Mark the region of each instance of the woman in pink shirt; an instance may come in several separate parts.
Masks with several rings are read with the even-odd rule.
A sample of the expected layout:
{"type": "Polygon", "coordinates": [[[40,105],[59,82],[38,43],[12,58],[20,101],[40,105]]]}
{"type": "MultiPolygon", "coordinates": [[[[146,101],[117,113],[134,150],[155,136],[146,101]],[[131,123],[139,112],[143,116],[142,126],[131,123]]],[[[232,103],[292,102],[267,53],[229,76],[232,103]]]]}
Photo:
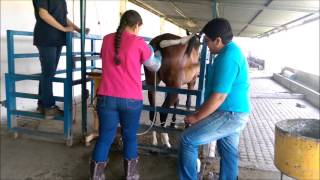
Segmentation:
{"type": "Polygon", "coordinates": [[[94,180],[101,180],[105,179],[104,170],[106,166],[110,147],[114,140],[118,124],[120,123],[123,143],[124,166],[126,179],[134,180],[139,179],[139,175],[137,167],[138,160],[137,149],[137,138],[136,134],[139,127],[140,116],[142,109],[142,92],[141,69],[142,64],[153,71],[157,71],[160,67],[161,63],[161,56],[154,56],[153,48],[147,45],[143,38],[138,36],[139,31],[142,24],[141,16],[136,11],[128,10],[122,15],[117,31],[107,35],[103,38],[103,42],[101,50],[102,66],[102,77],[98,92],[97,108],[100,126],[99,127],[99,137],[95,146],[93,153],[92,161],[90,167],[90,178],[94,180]]]}

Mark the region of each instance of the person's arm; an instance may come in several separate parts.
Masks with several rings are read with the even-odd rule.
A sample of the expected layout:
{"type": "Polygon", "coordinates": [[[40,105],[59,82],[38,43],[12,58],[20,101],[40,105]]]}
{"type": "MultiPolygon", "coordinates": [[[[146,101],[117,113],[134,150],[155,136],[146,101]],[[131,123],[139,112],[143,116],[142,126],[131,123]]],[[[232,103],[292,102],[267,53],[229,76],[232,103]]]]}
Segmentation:
{"type": "Polygon", "coordinates": [[[50,14],[47,10],[43,8],[39,8],[39,14],[40,18],[44,20],[47,23],[53,27],[61,31],[65,32],[69,32],[73,31],[73,27],[71,26],[70,26],[65,27],[62,25],[51,15],[50,14]]]}
{"type": "MultiPolygon", "coordinates": [[[[79,33],[81,32],[81,29],[70,20],[68,18],[67,21],[68,26],[73,27],[73,29],[79,33]]],[[[86,34],[88,34],[90,30],[89,28],[86,28],[85,31],[86,34]]]]}
{"type": "Polygon", "coordinates": [[[149,71],[156,72],[160,69],[161,65],[161,62],[162,58],[161,54],[159,50],[155,52],[154,51],[153,47],[150,45],[148,45],[149,48],[151,52],[151,56],[146,61],[145,60],[143,64],[149,71]]]}
{"type": "Polygon", "coordinates": [[[77,26],[71,21],[67,18],[67,25],[71,27],[73,27],[74,30],[78,32],[80,32],[80,28],[77,26]]]}
{"type": "Polygon", "coordinates": [[[227,56],[223,56],[218,60],[217,58],[216,61],[215,68],[212,75],[214,77],[212,81],[212,86],[213,84],[212,90],[213,92],[207,101],[202,105],[198,111],[193,114],[186,116],[185,121],[186,123],[190,124],[194,124],[208,116],[213,113],[220,107],[227,97],[228,94],[231,90],[234,81],[239,71],[238,64],[233,61],[233,60],[228,58],[233,58],[232,54],[227,56]]]}
{"type": "Polygon", "coordinates": [[[227,96],[227,94],[215,93],[213,93],[205,103],[200,107],[198,111],[191,115],[190,115],[185,118],[185,122],[189,124],[194,124],[199,121],[203,119],[211,114],[216,111],[225,100],[227,96]]]}

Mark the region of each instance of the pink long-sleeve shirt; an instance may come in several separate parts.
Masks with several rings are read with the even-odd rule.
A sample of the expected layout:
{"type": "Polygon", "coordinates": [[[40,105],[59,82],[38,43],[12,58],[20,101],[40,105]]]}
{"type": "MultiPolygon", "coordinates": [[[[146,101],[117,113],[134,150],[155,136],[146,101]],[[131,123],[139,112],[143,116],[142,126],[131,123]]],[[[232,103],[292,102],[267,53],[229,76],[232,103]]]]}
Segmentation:
{"type": "Polygon", "coordinates": [[[107,34],[109,35],[104,36],[101,50],[102,66],[102,77],[98,92],[99,95],[110,96],[121,98],[141,100],[143,99],[142,93],[141,66],[144,62],[150,58],[151,52],[148,46],[142,37],[137,36],[128,32],[124,31],[121,37],[121,42],[119,50],[119,56],[121,63],[119,66],[114,63],[115,52],[114,41],[115,37],[115,33],[107,34]]]}

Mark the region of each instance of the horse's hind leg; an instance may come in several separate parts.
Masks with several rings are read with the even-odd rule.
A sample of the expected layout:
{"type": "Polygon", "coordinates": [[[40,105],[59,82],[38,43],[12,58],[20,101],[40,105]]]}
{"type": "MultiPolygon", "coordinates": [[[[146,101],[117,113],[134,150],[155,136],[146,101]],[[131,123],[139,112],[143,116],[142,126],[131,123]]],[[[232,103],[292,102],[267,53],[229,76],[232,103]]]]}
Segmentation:
{"type": "MultiPolygon", "coordinates": [[[[173,105],[178,105],[175,103],[178,103],[178,94],[174,93],[168,93],[166,96],[165,100],[162,106],[164,108],[169,108],[173,105]]],[[[169,113],[160,113],[160,121],[162,126],[164,127],[165,125],[168,114],[169,113]]]]}
{"type": "MultiPolygon", "coordinates": [[[[152,109],[155,105],[156,107],[155,100],[155,91],[148,91],[148,97],[150,106],[152,109]]],[[[156,121],[157,116],[156,112],[152,111],[149,111],[149,121],[150,119],[151,123],[155,123],[156,121]]],[[[156,131],[152,131],[152,143],[153,145],[157,145],[158,144],[157,139],[157,135],[156,131]]]]}
{"type": "MultiPolygon", "coordinates": [[[[191,82],[187,83],[188,89],[189,90],[193,90],[196,83],[196,76],[191,82]]],[[[187,95],[186,106],[187,110],[190,110],[191,106],[191,95],[187,95]]],[[[189,124],[185,124],[185,128],[188,128],[190,125],[189,124]]]]}
{"type": "MultiPolygon", "coordinates": [[[[162,106],[162,107],[166,108],[170,108],[171,106],[171,105],[175,104],[178,98],[178,94],[174,93],[168,93],[162,106]]],[[[161,137],[162,143],[166,145],[169,148],[171,148],[171,145],[170,145],[168,133],[161,133],[161,137]]],[[[160,121],[163,127],[165,127],[166,117],[167,119],[168,113],[160,113],[160,121]]]]}
{"type": "MultiPolygon", "coordinates": [[[[148,91],[148,96],[149,104],[151,108],[154,108],[155,104],[156,106],[155,101],[155,91],[148,91]]],[[[149,111],[149,120],[152,121],[153,121],[156,115],[154,111],[149,111]]]]}
{"type": "MultiPolygon", "coordinates": [[[[155,106],[156,105],[155,102],[155,91],[148,91],[148,96],[149,104],[151,108],[155,106]]],[[[149,119],[151,122],[152,124],[154,120],[154,124],[156,120],[156,115],[154,111],[149,111],[149,119]]],[[[152,131],[152,143],[153,145],[157,145],[158,144],[157,139],[156,131],[152,131]]]]}
{"type": "MultiPolygon", "coordinates": [[[[196,83],[196,78],[194,78],[191,82],[187,83],[188,89],[189,90],[193,90],[196,83]]],[[[191,106],[191,95],[187,95],[186,106],[187,110],[190,110],[191,106]]]]}
{"type": "MultiPolygon", "coordinates": [[[[153,86],[154,86],[154,84],[158,85],[160,82],[159,76],[157,74],[147,70],[148,69],[144,68],[145,72],[146,84],[153,86]],[[155,79],[155,75],[156,77],[156,82],[155,79]]],[[[151,108],[155,106],[156,106],[155,99],[155,91],[148,91],[148,96],[149,104],[151,108]]],[[[149,119],[150,121],[155,123],[156,119],[156,115],[154,111],[149,111],[149,119]]],[[[157,141],[156,131],[154,131],[152,132],[153,138],[152,143],[153,145],[157,145],[158,144],[157,141]]]]}
{"type": "MultiPolygon", "coordinates": [[[[175,128],[176,117],[176,113],[173,113],[172,120],[170,126],[170,127],[175,128]]],[[[177,100],[174,104],[174,108],[176,111],[178,104],[179,106],[179,98],[177,98],[177,100]]]]}

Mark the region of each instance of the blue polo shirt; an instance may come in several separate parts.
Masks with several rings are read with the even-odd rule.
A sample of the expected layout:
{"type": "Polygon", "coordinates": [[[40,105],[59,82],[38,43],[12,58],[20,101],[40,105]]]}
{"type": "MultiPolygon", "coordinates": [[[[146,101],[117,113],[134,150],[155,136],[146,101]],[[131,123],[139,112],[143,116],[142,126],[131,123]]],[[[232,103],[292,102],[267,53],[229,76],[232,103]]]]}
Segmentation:
{"type": "Polygon", "coordinates": [[[208,74],[206,84],[205,99],[208,99],[212,93],[218,93],[227,94],[227,97],[223,103],[217,110],[236,112],[250,112],[249,91],[249,83],[248,66],[246,58],[239,47],[233,42],[229,42],[220,52],[214,60],[213,64],[209,64],[208,70],[208,74]]]}

